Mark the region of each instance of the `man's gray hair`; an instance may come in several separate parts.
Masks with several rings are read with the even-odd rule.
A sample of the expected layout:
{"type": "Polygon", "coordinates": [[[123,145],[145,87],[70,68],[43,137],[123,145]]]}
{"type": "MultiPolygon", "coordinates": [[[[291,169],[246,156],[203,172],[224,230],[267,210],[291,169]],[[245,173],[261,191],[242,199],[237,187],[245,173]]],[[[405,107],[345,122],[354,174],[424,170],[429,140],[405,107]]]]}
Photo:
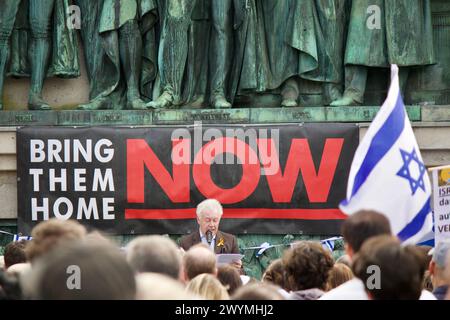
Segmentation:
{"type": "Polygon", "coordinates": [[[167,275],[174,279],[178,279],[181,265],[181,255],[176,243],[167,237],[154,235],[156,236],[142,236],[135,239],[129,243],[126,249],[126,256],[128,262],[136,273],[144,273],[149,272],[163,274],[167,275]]]}
{"type": "Polygon", "coordinates": [[[197,217],[201,217],[205,212],[211,212],[218,213],[221,217],[223,213],[223,209],[222,206],[218,200],[214,199],[208,199],[206,200],[205,200],[199,204],[198,205],[196,211],[197,217]]]}

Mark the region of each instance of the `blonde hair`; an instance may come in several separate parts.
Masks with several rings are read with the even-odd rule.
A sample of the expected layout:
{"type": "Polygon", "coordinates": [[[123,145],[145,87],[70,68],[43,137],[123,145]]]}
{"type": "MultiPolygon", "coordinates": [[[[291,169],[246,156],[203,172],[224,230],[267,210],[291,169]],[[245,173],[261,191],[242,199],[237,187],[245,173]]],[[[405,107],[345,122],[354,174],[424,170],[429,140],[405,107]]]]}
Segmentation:
{"type": "Polygon", "coordinates": [[[332,269],[330,270],[327,288],[329,290],[333,289],[350,280],[354,278],[353,272],[352,271],[346,264],[342,263],[335,263],[332,269]]]}
{"type": "Polygon", "coordinates": [[[55,247],[64,242],[71,242],[83,239],[87,233],[85,227],[75,220],[66,220],[50,219],[50,220],[42,222],[35,226],[32,231],[32,239],[27,246],[25,250],[27,255],[28,260],[32,262],[36,259],[44,255],[49,252],[55,247]]]}
{"type": "Polygon", "coordinates": [[[196,277],[189,282],[186,288],[186,290],[193,294],[195,294],[205,299],[210,300],[229,300],[229,295],[227,291],[223,285],[213,275],[209,274],[201,274],[196,277]]]}
{"type": "Polygon", "coordinates": [[[181,283],[166,275],[154,273],[142,273],[137,275],[136,276],[136,284],[137,288],[136,297],[137,300],[199,300],[196,296],[186,291],[184,287],[181,283]]]}

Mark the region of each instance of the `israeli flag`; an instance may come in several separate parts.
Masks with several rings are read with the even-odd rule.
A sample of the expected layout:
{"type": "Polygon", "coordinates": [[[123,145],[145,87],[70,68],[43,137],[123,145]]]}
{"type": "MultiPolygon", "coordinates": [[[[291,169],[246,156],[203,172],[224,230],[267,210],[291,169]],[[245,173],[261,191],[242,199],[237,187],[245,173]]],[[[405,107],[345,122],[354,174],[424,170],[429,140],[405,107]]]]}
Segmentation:
{"type": "Polygon", "coordinates": [[[32,240],[32,237],[30,236],[23,236],[16,234],[13,237],[13,242],[18,242],[24,240],[28,240],[26,241],[32,240]]]}
{"type": "Polygon", "coordinates": [[[350,215],[362,210],[374,210],[387,216],[390,222],[393,233],[405,244],[415,244],[423,242],[424,238],[432,231],[433,224],[430,204],[431,198],[431,184],[410,122],[400,93],[398,67],[394,64],[391,69],[391,84],[387,99],[379,111],[358,148],[352,163],[347,190],[347,199],[340,204],[340,208],[345,214],[350,215]]]}
{"type": "Polygon", "coordinates": [[[321,243],[323,248],[332,252],[334,251],[335,246],[335,242],[342,239],[342,237],[332,237],[334,238],[324,239],[326,240],[321,240],[321,243]]]}

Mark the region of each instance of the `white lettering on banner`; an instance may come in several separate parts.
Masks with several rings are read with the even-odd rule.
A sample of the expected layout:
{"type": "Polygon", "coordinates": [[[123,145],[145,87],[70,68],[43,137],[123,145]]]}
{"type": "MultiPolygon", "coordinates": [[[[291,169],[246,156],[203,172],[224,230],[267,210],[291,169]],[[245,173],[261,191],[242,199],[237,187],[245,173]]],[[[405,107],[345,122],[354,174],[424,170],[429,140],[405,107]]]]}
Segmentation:
{"type": "MultiPolygon", "coordinates": [[[[88,163],[92,162],[92,153],[87,151],[92,149],[92,140],[87,139],[89,140],[86,140],[86,147],[85,149],[79,140],[75,140],[74,143],[73,148],[73,152],[74,162],[78,164],[79,160],[80,153],[83,157],[84,161],[88,163]]],[[[67,151],[70,152],[70,149],[67,151]]]]}
{"type": "Polygon", "coordinates": [[[30,159],[32,163],[39,163],[44,161],[45,159],[44,149],[45,145],[43,141],[41,140],[32,140],[34,139],[30,140],[30,159]]]}
{"type": "Polygon", "coordinates": [[[32,216],[32,221],[49,220],[49,211],[51,207],[54,217],[61,220],[67,220],[72,218],[74,212],[78,212],[75,218],[78,220],[84,220],[89,219],[98,220],[101,214],[103,220],[115,220],[114,207],[114,198],[100,198],[102,199],[92,198],[89,199],[89,207],[86,203],[86,198],[79,198],[73,203],[69,198],[61,197],[56,199],[52,206],[50,203],[50,198],[44,198],[39,200],[42,202],[38,203],[38,198],[31,198],[32,216]],[[98,202],[100,202],[101,212],[98,209],[98,202]]]}
{"type": "Polygon", "coordinates": [[[107,139],[102,139],[96,142],[94,146],[92,139],[88,139],[81,141],[78,139],[71,140],[65,139],[63,144],[61,140],[53,139],[48,139],[47,141],[36,139],[32,139],[30,142],[30,161],[33,163],[41,163],[47,160],[50,163],[68,163],[72,162],[77,163],[81,161],[88,163],[93,163],[93,158],[100,163],[108,163],[114,158],[114,148],[112,148],[112,142],[107,139]]]}
{"type": "Polygon", "coordinates": [[[35,192],[39,192],[39,176],[43,175],[43,169],[30,169],[29,172],[33,177],[33,189],[35,192]]]}
{"type": "Polygon", "coordinates": [[[67,191],[67,173],[66,169],[61,169],[60,171],[60,175],[56,177],[55,169],[50,169],[49,172],[49,190],[54,192],[55,190],[56,192],[56,184],[60,184],[60,191],[67,191]]]}
{"type": "Polygon", "coordinates": [[[62,197],[56,200],[53,207],[53,212],[56,218],[60,220],[69,220],[73,213],[73,206],[71,202],[68,198],[62,197]],[[62,214],[60,210],[61,208],[61,204],[64,204],[67,208],[66,213],[62,214]]]}
{"type": "Polygon", "coordinates": [[[104,198],[103,201],[103,219],[106,220],[113,220],[115,219],[115,215],[112,213],[110,213],[114,211],[114,206],[112,206],[114,203],[114,198],[104,198]]]}
{"type": "MultiPolygon", "coordinates": [[[[91,186],[91,190],[87,190],[86,183],[86,168],[78,168],[73,170],[74,184],[74,191],[79,192],[94,191],[92,192],[103,191],[101,192],[110,191],[115,191],[114,178],[112,168],[107,168],[103,174],[101,169],[97,168],[94,169],[91,186]]],[[[68,191],[67,184],[68,174],[66,169],[60,169],[58,172],[57,169],[48,169],[48,175],[49,179],[48,190],[53,192],[57,191],[61,191],[65,192],[68,191]]],[[[40,192],[40,180],[44,173],[43,169],[30,169],[29,173],[33,178],[33,192],[40,192]]]]}
{"type": "Polygon", "coordinates": [[[112,143],[110,140],[106,139],[102,139],[97,142],[95,146],[95,151],[94,151],[96,159],[100,162],[103,163],[107,163],[111,161],[114,155],[114,149],[111,149],[112,143]],[[103,147],[106,146],[110,148],[104,148],[104,154],[106,155],[102,155],[101,150],[102,146],[103,147]]]}
{"type": "Polygon", "coordinates": [[[86,169],[82,168],[78,169],[74,169],[74,190],[78,192],[84,192],[86,191],[86,187],[85,182],[86,184],[86,177],[83,175],[86,175],[86,169]]]}
{"type": "Polygon", "coordinates": [[[102,179],[102,174],[100,169],[95,169],[94,172],[93,184],[92,191],[98,191],[98,185],[100,185],[100,187],[101,191],[105,191],[109,186],[109,191],[115,191],[113,178],[112,169],[106,169],[105,174],[102,179]]]}
{"type": "Polygon", "coordinates": [[[89,202],[89,207],[87,206],[86,201],[84,198],[80,198],[78,209],[77,218],[77,220],[81,220],[83,219],[83,215],[84,213],[86,219],[90,220],[92,215],[94,220],[98,220],[99,218],[98,211],[97,202],[95,198],[91,198],[89,202]]]}
{"type": "Polygon", "coordinates": [[[41,212],[43,216],[42,220],[49,220],[49,209],[48,198],[46,198],[42,199],[42,205],[40,206],[38,205],[37,200],[36,198],[32,198],[31,201],[32,220],[34,221],[38,221],[38,213],[41,212]]]}
{"type": "Polygon", "coordinates": [[[92,139],[54,139],[30,139],[30,162],[36,164],[28,172],[30,179],[29,183],[32,187],[31,204],[31,215],[32,221],[48,220],[53,217],[62,220],[74,219],[81,220],[115,220],[115,200],[110,193],[115,191],[113,169],[104,166],[113,160],[115,151],[112,142],[107,139],[100,139],[96,141],[92,139]]]}
{"type": "Polygon", "coordinates": [[[48,162],[50,162],[50,163],[54,161],[60,163],[62,162],[62,160],[60,156],[60,154],[63,148],[61,142],[58,140],[53,139],[49,139],[48,142],[48,162]]]}

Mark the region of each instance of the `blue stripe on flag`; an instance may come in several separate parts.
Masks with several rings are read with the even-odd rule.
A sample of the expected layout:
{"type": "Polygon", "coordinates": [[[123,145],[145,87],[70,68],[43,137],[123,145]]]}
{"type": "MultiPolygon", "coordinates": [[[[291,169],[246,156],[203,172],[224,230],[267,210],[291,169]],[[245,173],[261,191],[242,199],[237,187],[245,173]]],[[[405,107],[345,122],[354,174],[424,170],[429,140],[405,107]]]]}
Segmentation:
{"type": "Polygon", "coordinates": [[[430,197],[422,208],[410,223],[404,227],[404,229],[397,234],[398,238],[403,242],[407,240],[418,233],[422,228],[425,222],[427,216],[431,211],[431,207],[430,203],[431,197],[430,197]]]}
{"type": "Polygon", "coordinates": [[[361,166],[355,177],[352,191],[351,198],[356,194],[367,178],[378,163],[389,151],[396,141],[397,141],[404,129],[405,120],[406,114],[403,101],[400,95],[399,96],[395,106],[388,118],[374,137],[372,142],[361,166]]]}
{"type": "Polygon", "coordinates": [[[417,244],[417,246],[426,246],[435,247],[435,239],[430,239],[430,240],[420,243],[417,244]]]}

